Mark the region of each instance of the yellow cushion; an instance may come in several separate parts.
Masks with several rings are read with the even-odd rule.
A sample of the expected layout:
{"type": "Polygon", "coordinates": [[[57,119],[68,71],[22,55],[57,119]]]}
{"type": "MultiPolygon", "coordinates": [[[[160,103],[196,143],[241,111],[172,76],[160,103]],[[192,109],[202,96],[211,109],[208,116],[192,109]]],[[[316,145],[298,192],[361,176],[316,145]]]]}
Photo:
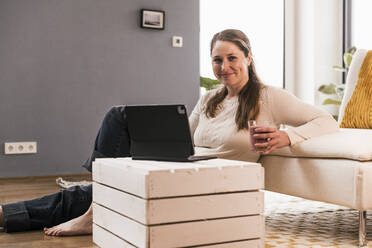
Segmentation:
{"type": "Polygon", "coordinates": [[[366,55],[360,70],[357,84],[350,100],[347,104],[343,118],[340,127],[345,128],[355,128],[372,129],[372,50],[369,50],[366,55]]]}

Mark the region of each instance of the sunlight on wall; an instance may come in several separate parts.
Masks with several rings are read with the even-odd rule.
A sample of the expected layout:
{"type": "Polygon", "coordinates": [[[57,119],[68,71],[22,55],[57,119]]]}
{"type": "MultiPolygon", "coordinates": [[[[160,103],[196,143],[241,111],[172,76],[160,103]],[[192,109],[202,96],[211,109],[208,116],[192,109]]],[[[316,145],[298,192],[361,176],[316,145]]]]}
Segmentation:
{"type": "Polygon", "coordinates": [[[200,0],[200,75],[206,77],[215,78],[212,69],[210,55],[210,42],[214,34],[225,29],[232,28],[242,30],[248,37],[251,43],[253,56],[258,74],[265,84],[283,87],[283,0],[232,0],[228,1],[222,0],[200,0]]]}

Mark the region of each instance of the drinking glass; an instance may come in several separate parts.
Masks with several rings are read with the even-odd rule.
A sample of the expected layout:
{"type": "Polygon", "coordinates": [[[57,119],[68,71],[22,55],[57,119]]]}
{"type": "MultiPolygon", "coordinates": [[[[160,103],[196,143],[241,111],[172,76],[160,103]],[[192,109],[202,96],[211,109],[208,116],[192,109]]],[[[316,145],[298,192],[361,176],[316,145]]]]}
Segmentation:
{"type": "MultiPolygon", "coordinates": [[[[262,152],[266,151],[268,149],[266,148],[256,148],[255,145],[257,143],[264,143],[268,141],[265,139],[257,139],[253,137],[254,134],[258,134],[259,133],[255,131],[256,128],[261,127],[269,127],[271,126],[269,121],[265,121],[249,120],[248,123],[250,135],[251,142],[252,148],[253,151],[262,152]]],[[[263,134],[263,132],[258,132],[261,134],[263,134]]]]}

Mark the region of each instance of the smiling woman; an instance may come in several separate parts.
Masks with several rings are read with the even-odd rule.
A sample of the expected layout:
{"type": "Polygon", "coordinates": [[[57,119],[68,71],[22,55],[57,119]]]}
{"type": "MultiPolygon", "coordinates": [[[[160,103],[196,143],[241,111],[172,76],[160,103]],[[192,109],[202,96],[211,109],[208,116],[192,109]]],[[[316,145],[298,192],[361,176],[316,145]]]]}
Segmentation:
{"type": "Polygon", "coordinates": [[[214,73],[218,80],[225,86],[223,90],[218,92],[207,104],[206,113],[207,117],[215,117],[219,105],[226,97],[226,100],[237,100],[243,104],[239,104],[235,120],[239,130],[247,128],[248,120],[257,118],[259,110],[259,100],[261,91],[264,87],[256,72],[255,65],[252,56],[251,47],[249,39],[242,31],[234,29],[227,29],[217,33],[213,37],[211,42],[210,51],[212,59],[212,65],[214,73]]]}

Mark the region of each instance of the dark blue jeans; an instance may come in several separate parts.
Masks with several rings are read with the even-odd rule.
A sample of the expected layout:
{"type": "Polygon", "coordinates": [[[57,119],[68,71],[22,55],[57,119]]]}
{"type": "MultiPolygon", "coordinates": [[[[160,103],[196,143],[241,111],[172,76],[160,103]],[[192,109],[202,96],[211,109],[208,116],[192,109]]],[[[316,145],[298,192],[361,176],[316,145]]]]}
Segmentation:
{"type": "MultiPolygon", "coordinates": [[[[87,186],[75,186],[57,193],[31,200],[12,203],[2,205],[6,232],[11,232],[33,230],[54,226],[80,216],[87,211],[92,201],[92,185],[87,186]]],[[[125,157],[130,156],[130,141],[127,127],[127,123],[124,111],[125,106],[114,106],[106,114],[103,120],[95,141],[94,149],[91,156],[83,165],[87,170],[92,171],[92,163],[95,158],[106,157],[125,157]]]]}

